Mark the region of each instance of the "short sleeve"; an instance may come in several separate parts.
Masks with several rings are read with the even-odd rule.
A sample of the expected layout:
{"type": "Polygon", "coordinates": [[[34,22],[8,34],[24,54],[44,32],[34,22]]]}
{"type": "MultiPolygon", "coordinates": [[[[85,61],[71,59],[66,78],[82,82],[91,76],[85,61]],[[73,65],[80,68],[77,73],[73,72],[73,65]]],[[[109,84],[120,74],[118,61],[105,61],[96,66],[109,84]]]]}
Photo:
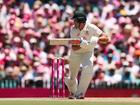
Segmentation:
{"type": "Polygon", "coordinates": [[[92,24],[90,25],[90,29],[93,35],[97,37],[98,37],[104,32],[100,29],[96,26],[97,25],[92,24]]]}

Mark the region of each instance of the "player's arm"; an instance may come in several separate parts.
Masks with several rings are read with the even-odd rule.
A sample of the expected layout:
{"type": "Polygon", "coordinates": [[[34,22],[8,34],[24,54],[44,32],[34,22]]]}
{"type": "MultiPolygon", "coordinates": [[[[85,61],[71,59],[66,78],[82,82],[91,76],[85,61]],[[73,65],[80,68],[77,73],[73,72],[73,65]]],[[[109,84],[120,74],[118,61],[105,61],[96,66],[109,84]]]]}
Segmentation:
{"type": "Polygon", "coordinates": [[[92,35],[98,37],[98,39],[97,43],[103,44],[107,44],[109,42],[109,38],[107,34],[106,36],[106,33],[105,33],[99,28],[95,25],[94,26],[93,24],[89,26],[91,27],[93,31],[92,31],[94,35],[92,35]]]}
{"type": "Polygon", "coordinates": [[[109,41],[109,37],[104,33],[103,33],[98,37],[92,36],[90,40],[89,41],[82,39],[81,40],[80,47],[86,49],[92,48],[93,45],[94,47],[97,43],[102,44],[107,44],[109,41]]]}
{"type": "Polygon", "coordinates": [[[81,39],[81,43],[80,44],[81,48],[88,49],[92,47],[90,46],[94,46],[97,42],[98,41],[97,37],[91,37],[91,39],[90,40],[86,40],[82,38],[81,39]]]}

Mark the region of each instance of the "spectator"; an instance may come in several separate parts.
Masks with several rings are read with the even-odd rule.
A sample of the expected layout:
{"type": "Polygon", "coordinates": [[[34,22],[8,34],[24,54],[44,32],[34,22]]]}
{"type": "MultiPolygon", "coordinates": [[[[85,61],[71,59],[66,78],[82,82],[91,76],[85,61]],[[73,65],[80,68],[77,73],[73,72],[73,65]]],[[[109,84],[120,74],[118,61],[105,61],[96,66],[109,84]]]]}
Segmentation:
{"type": "MultiPolygon", "coordinates": [[[[0,80],[5,80],[9,78],[18,82],[23,87],[45,87],[50,88],[51,84],[51,63],[50,59],[57,55],[63,57],[67,58],[66,70],[68,73],[68,62],[69,64],[68,58],[70,50],[68,46],[50,46],[48,40],[51,38],[69,38],[70,27],[73,25],[71,18],[74,12],[77,10],[86,11],[88,21],[97,25],[100,29],[104,30],[107,34],[111,36],[111,42],[107,45],[99,45],[95,48],[95,52],[94,56],[95,58],[94,64],[95,76],[92,82],[98,85],[103,82],[106,82],[110,84],[115,84],[120,82],[131,83],[140,83],[140,46],[140,31],[139,26],[140,20],[139,16],[140,12],[140,2],[137,0],[132,1],[130,0],[110,0],[94,1],[90,0],[89,4],[85,0],[81,2],[81,0],[74,1],[70,1],[62,0],[62,2],[54,2],[56,1],[45,2],[38,0],[34,1],[30,1],[31,4],[24,2],[11,1],[0,0],[0,65],[0,80]]],[[[15,87],[16,85],[12,86],[15,87]]],[[[60,75],[61,78],[61,72],[60,75]]]]}

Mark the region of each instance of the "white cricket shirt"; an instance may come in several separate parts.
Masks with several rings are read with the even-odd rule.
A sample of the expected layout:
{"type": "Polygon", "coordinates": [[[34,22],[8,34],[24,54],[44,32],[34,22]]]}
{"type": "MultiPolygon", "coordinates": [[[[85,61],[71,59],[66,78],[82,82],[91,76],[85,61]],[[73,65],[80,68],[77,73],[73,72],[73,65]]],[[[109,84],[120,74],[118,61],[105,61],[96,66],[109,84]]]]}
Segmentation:
{"type": "Polygon", "coordinates": [[[80,53],[89,52],[93,51],[94,48],[97,43],[98,39],[99,36],[103,33],[102,30],[101,30],[96,26],[95,25],[90,23],[86,23],[84,28],[81,30],[78,29],[74,27],[72,28],[70,34],[71,38],[77,38],[82,39],[82,41],[80,45],[81,49],[74,51],[76,53],[80,53]]]}

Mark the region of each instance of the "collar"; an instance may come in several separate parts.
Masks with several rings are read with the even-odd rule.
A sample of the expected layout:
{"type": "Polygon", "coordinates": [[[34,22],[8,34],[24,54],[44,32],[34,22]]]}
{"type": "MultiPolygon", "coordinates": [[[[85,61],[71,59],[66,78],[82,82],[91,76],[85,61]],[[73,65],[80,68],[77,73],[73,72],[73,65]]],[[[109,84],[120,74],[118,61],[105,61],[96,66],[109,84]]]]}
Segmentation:
{"type": "Polygon", "coordinates": [[[76,30],[81,31],[87,31],[88,29],[87,30],[88,24],[86,21],[84,28],[81,30],[78,28],[74,27],[76,30]]]}

